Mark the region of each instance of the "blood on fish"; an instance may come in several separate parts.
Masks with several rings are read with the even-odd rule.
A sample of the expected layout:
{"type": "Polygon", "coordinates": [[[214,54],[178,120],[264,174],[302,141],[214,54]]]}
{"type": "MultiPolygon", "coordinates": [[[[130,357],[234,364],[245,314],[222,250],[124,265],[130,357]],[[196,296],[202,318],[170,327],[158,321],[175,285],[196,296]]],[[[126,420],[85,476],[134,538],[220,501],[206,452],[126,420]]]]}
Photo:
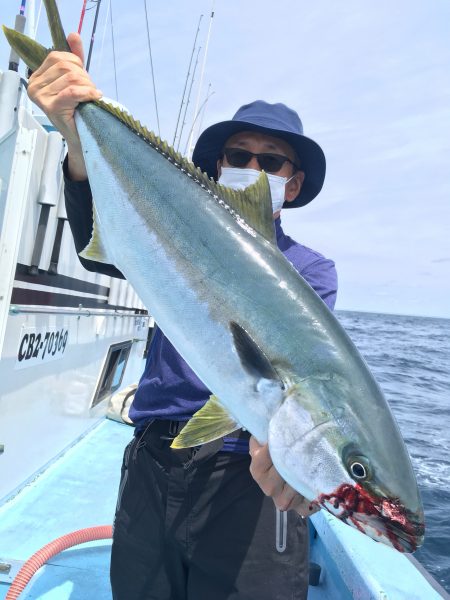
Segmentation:
{"type": "Polygon", "coordinates": [[[364,519],[358,519],[355,515],[375,516],[377,521],[383,524],[378,530],[371,522],[372,527],[376,529],[380,537],[385,533],[393,547],[400,551],[405,552],[405,546],[409,546],[412,553],[418,546],[417,539],[423,536],[424,528],[423,524],[415,522],[413,515],[409,516],[408,512],[398,499],[378,498],[372,495],[359,484],[352,485],[348,484],[343,484],[330,494],[321,494],[314,503],[326,507],[326,502],[337,510],[341,506],[342,512],[336,516],[344,522],[350,521],[358,530],[364,532],[364,519]],[[401,531],[400,535],[397,529],[401,531]]]}

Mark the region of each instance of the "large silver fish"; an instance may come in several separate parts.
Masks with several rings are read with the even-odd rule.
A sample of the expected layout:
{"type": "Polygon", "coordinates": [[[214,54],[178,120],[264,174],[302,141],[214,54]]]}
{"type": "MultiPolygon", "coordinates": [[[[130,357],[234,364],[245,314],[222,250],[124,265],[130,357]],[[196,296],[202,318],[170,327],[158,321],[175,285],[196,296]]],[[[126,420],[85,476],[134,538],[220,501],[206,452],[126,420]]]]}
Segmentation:
{"type": "MultiPolygon", "coordinates": [[[[114,264],[123,272],[176,348],[215,396],[196,414],[174,442],[174,448],[195,445],[217,438],[243,425],[261,442],[268,442],[273,463],[283,478],[306,498],[379,541],[406,552],[414,551],[422,542],[424,531],[423,511],[410,459],[396,424],[377,383],[352,342],[328,308],[279,251],[275,243],[270,192],[266,175],[262,174],[257,183],[240,193],[216,184],[130,116],[101,102],[79,105],[75,115],[96,208],[93,238],[83,253],[84,257],[114,264]]],[[[33,70],[42,62],[48,51],[26,37],[5,29],[9,41],[33,70]]],[[[54,0],[45,1],[56,49],[68,49],[54,0]]]]}

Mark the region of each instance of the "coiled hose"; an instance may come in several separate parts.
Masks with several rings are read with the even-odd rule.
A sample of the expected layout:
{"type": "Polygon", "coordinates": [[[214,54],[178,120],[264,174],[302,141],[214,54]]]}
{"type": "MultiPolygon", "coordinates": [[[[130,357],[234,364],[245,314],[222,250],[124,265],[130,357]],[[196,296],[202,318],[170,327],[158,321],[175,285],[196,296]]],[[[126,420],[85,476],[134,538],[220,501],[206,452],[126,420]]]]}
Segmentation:
{"type": "Polygon", "coordinates": [[[43,566],[50,558],[73,546],[91,541],[112,538],[112,525],[104,525],[79,530],[69,533],[54,540],[43,547],[27,560],[17,574],[8,591],[5,600],[16,600],[39,568],[43,566]]]}

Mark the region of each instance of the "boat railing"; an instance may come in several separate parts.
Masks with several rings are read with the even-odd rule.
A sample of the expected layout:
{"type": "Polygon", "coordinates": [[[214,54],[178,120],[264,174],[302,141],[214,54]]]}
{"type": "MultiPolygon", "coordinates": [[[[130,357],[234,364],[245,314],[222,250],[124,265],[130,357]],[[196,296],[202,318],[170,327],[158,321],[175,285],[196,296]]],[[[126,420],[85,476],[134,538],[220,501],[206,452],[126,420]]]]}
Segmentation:
{"type": "Polygon", "coordinates": [[[115,317],[124,318],[143,316],[148,316],[147,310],[133,309],[121,311],[108,309],[100,309],[94,310],[85,308],[81,305],[77,308],[65,308],[61,309],[54,307],[30,307],[14,305],[11,305],[9,309],[9,315],[30,314],[44,314],[80,316],[88,317],[95,316],[115,317]]]}

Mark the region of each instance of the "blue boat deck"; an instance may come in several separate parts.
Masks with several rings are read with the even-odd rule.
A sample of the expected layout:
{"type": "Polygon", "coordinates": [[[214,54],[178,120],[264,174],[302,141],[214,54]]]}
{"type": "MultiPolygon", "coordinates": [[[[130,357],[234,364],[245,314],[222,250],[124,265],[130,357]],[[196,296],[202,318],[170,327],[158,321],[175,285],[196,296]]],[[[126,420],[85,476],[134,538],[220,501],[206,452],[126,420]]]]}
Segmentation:
{"type": "MultiPolygon", "coordinates": [[[[0,507],[0,562],[12,564],[9,576],[0,573],[0,600],[5,598],[11,581],[23,563],[39,549],[56,538],[78,529],[100,525],[112,525],[119,481],[123,449],[133,435],[133,428],[108,420],[104,420],[67,451],[47,469],[13,498],[0,507]]],[[[110,540],[102,540],[74,547],[57,555],[39,571],[28,586],[23,597],[29,599],[61,600],[61,598],[111,600],[109,578],[110,540]]]]}
{"type": "MultiPolygon", "coordinates": [[[[11,583],[22,564],[38,550],[56,538],[79,529],[101,525],[111,525],[113,521],[123,450],[134,433],[131,427],[105,419],[78,441],[12,498],[0,506],[0,600],[5,598],[11,583]],[[1,563],[12,565],[9,573],[2,572],[1,563]]],[[[309,600],[418,600],[437,600],[449,597],[428,574],[423,572],[405,556],[360,534],[322,510],[311,518],[311,561],[321,566],[320,584],[309,589],[309,600]]],[[[21,597],[30,600],[38,599],[51,600],[111,600],[109,580],[110,540],[102,540],[73,547],[55,556],[37,572],[21,597]]]]}

